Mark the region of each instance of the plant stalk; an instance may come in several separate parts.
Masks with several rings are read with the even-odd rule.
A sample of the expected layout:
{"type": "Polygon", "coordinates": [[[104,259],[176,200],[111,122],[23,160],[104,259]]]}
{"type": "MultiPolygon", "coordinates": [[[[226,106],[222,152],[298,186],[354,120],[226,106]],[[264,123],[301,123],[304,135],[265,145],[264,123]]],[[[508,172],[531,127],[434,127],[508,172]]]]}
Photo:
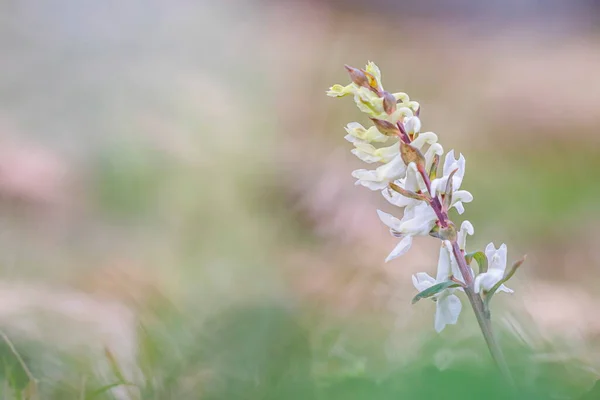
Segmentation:
{"type": "MultiPolygon", "coordinates": [[[[463,253],[456,239],[451,241],[453,253],[457,261],[459,269],[463,277],[465,285],[464,290],[475,314],[476,318],[485,340],[486,344],[495,363],[509,384],[514,388],[514,381],[505,360],[504,355],[495,339],[492,328],[489,310],[485,306],[480,295],[474,291],[474,280],[463,253]]],[[[419,171],[433,200],[428,202],[438,217],[440,225],[443,227],[449,226],[450,221],[439,200],[436,196],[431,193],[431,182],[429,177],[423,168],[418,168],[419,171]]]]}
{"type": "Polygon", "coordinates": [[[508,383],[514,387],[514,381],[505,360],[504,355],[495,339],[492,328],[490,314],[484,305],[481,296],[474,291],[473,277],[471,275],[471,271],[467,265],[463,252],[460,249],[456,240],[451,242],[453,253],[458,263],[459,268],[465,280],[466,286],[464,290],[475,314],[478,323],[492,358],[508,383]]]}

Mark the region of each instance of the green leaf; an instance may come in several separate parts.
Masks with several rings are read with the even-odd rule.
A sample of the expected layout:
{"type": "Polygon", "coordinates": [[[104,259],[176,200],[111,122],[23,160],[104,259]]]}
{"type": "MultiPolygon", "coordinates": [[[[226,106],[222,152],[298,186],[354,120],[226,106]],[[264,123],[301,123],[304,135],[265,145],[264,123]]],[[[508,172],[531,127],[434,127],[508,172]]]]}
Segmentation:
{"type": "Polygon", "coordinates": [[[467,265],[471,263],[474,258],[477,263],[479,268],[479,273],[483,273],[487,272],[488,267],[488,263],[486,255],[481,251],[476,251],[478,252],[472,252],[465,255],[465,258],[467,262],[467,265]]]}
{"type": "Polygon", "coordinates": [[[434,285],[424,290],[419,293],[412,299],[411,303],[414,304],[420,300],[424,298],[428,298],[446,289],[461,286],[457,283],[449,280],[449,281],[442,282],[434,285]]]}

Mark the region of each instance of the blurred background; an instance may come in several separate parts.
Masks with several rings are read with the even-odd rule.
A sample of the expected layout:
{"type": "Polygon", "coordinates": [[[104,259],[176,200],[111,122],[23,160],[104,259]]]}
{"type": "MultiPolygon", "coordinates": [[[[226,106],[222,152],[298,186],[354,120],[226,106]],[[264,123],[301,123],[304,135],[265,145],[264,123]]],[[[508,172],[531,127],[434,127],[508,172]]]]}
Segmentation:
{"type": "Polygon", "coordinates": [[[446,150],[453,148],[466,155],[468,166],[464,185],[475,197],[464,215],[476,228],[468,247],[481,250],[489,241],[508,244],[510,261],[528,253],[527,263],[510,283],[517,293],[495,297],[493,316],[500,342],[527,398],[577,398],[600,379],[600,271],[599,234],[600,108],[600,3],[593,1],[426,1],[413,4],[400,0],[226,1],[4,1],[0,2],[0,314],[3,396],[10,398],[75,399],[92,398],[199,399],[327,399],[452,398],[470,384],[473,398],[510,398],[492,366],[466,301],[458,324],[437,335],[433,329],[434,304],[423,301],[411,307],[413,272],[435,270],[438,243],[433,239],[419,238],[409,254],[386,265],[383,261],[396,242],[376,216],[376,208],[393,211],[378,193],[355,187],[350,172],[362,166],[343,139],[346,122],[366,122],[349,99],[334,100],[324,95],[330,85],[349,81],[342,65],[361,67],[370,59],[381,67],[385,89],[406,92],[421,104],[424,129],[436,132],[446,150]]]}

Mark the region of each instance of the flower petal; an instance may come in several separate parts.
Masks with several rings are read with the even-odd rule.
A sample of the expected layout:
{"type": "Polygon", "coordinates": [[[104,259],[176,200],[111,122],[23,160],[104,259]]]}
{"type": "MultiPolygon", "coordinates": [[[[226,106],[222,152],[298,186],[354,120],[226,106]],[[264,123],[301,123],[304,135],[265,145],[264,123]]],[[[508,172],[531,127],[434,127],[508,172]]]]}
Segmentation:
{"type": "Polygon", "coordinates": [[[457,202],[453,205],[457,211],[459,215],[461,215],[463,214],[465,210],[462,202],[457,202]]]}
{"type": "Polygon", "coordinates": [[[404,121],[404,125],[405,129],[409,134],[413,135],[416,133],[420,132],[421,126],[421,122],[418,116],[413,116],[408,118],[404,121]]]}
{"type": "Polygon", "coordinates": [[[385,260],[385,262],[388,262],[392,260],[405,254],[410,248],[412,244],[412,236],[408,235],[406,237],[405,235],[392,251],[385,260]]]}
{"type": "Polygon", "coordinates": [[[416,205],[420,200],[408,198],[393,190],[388,187],[382,190],[382,194],[385,199],[392,204],[398,207],[406,207],[416,205]]]}
{"type": "Polygon", "coordinates": [[[420,134],[419,133],[418,137],[411,142],[411,145],[419,149],[421,149],[425,144],[429,144],[429,145],[433,144],[437,142],[438,138],[436,134],[432,132],[425,132],[420,134]]]}
{"type": "Polygon", "coordinates": [[[412,281],[415,288],[420,292],[432,286],[436,283],[435,279],[426,273],[422,272],[417,273],[412,276],[412,281]]]}
{"type": "Polygon", "coordinates": [[[473,201],[473,195],[469,192],[465,190],[455,190],[453,193],[453,203],[458,202],[469,203],[473,201]]]}
{"type": "Polygon", "coordinates": [[[498,288],[497,292],[514,293],[514,290],[511,289],[507,287],[503,284],[498,288]]]}
{"type": "Polygon", "coordinates": [[[476,293],[478,293],[483,290],[484,291],[488,291],[495,285],[503,278],[503,272],[498,270],[488,270],[488,272],[480,274],[476,277],[474,284],[474,288],[476,293]]]}
{"type": "Polygon", "coordinates": [[[444,240],[441,245],[440,249],[437,269],[436,282],[442,282],[447,281],[451,273],[451,263],[450,254],[444,240]]]}
{"type": "Polygon", "coordinates": [[[377,213],[381,221],[387,226],[391,229],[398,230],[398,229],[401,224],[401,220],[388,213],[386,213],[380,210],[377,210],[377,213]]]}
{"type": "Polygon", "coordinates": [[[466,248],[466,240],[468,235],[473,235],[474,233],[474,228],[472,224],[467,220],[466,220],[462,222],[460,229],[457,236],[459,237],[457,239],[460,249],[465,250],[466,248]]]}
{"type": "Polygon", "coordinates": [[[450,294],[450,295],[440,297],[436,303],[436,310],[434,328],[439,333],[449,324],[456,324],[462,308],[462,304],[459,298],[455,295],[450,294]]]}
{"type": "Polygon", "coordinates": [[[494,246],[493,242],[490,242],[486,247],[484,251],[486,256],[488,260],[488,262],[491,262],[491,260],[496,251],[495,244],[494,246]]]}

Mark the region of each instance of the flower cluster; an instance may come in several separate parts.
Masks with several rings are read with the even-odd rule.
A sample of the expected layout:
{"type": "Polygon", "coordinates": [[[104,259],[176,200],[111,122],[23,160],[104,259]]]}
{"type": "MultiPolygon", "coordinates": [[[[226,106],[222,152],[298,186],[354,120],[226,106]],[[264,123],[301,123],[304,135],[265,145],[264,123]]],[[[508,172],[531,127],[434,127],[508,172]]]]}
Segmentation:
{"type": "Polygon", "coordinates": [[[472,291],[486,308],[488,302],[496,291],[513,292],[502,284],[513,275],[520,262],[507,271],[507,248],[503,243],[498,250],[491,242],[484,252],[467,253],[466,248],[466,237],[475,233],[470,221],[464,221],[458,231],[448,217],[449,210],[454,209],[461,215],[464,211],[464,204],[474,200],[470,192],[460,189],[465,173],[466,161],[461,153],[457,158],[453,149],[445,154],[436,134],[432,132],[422,132],[422,125],[419,116],[421,107],[417,101],[411,101],[406,93],[389,93],[383,89],[380,69],[370,61],[363,70],[346,66],[352,82],[346,86],[333,85],[326,94],[332,97],[352,96],[358,108],[369,117],[373,124],[367,128],[356,121],[347,124],[345,139],[354,145],[352,153],[367,164],[380,164],[370,169],[354,170],[352,174],[357,184],[372,190],[378,190],[389,203],[404,210],[401,219],[380,210],[377,211],[382,222],[389,228],[392,235],[400,239],[385,261],[389,261],[406,253],[410,249],[414,236],[433,236],[442,240],[436,279],[425,273],[419,273],[413,276],[413,284],[419,292],[414,301],[427,297],[436,302],[435,329],[439,332],[448,324],[455,324],[462,307],[456,291],[472,291]],[[479,273],[476,277],[469,265],[475,259],[479,267],[479,273]]]}

